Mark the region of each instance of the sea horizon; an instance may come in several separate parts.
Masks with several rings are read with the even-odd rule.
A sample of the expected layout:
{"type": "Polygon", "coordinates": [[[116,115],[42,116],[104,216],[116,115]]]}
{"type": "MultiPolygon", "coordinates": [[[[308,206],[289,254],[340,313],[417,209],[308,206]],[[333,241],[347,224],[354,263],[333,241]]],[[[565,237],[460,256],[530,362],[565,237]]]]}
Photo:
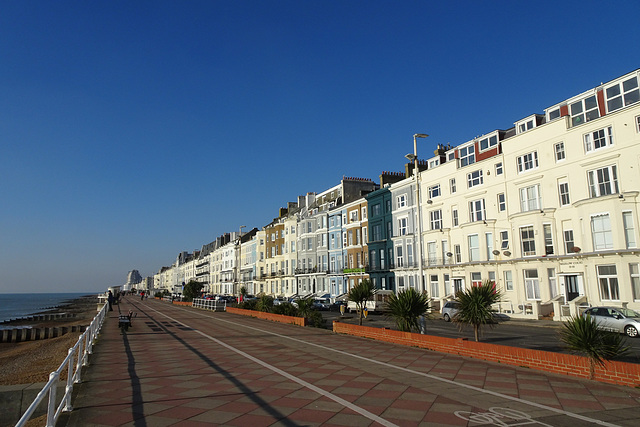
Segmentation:
{"type": "Polygon", "coordinates": [[[86,296],[98,295],[100,292],[71,292],[45,293],[41,292],[35,293],[0,293],[0,322],[28,316],[36,313],[50,311],[61,305],[67,301],[86,296]]]}

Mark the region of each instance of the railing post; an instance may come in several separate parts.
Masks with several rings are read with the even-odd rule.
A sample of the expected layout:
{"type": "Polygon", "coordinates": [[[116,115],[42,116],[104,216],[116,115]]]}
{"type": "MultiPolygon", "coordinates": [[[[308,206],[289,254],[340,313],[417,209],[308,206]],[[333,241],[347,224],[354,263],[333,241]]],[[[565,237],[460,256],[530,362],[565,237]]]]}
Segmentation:
{"type": "Polygon", "coordinates": [[[84,357],[84,355],[86,351],[86,342],[84,342],[84,347],[83,344],[83,340],[80,340],[78,344],[77,361],[76,368],[75,366],[74,381],[76,383],[80,383],[81,381],[81,375],[82,361],[84,357]]]}
{"type": "Polygon", "coordinates": [[[51,373],[49,379],[51,382],[51,387],[49,391],[49,395],[47,415],[46,427],[55,427],[55,417],[56,409],[55,405],[57,388],[59,374],[57,371],[51,373]]]}
{"type": "MultiPolygon", "coordinates": [[[[67,366],[67,380],[65,390],[63,411],[72,411],[71,401],[71,397],[73,388],[74,372],[74,365],[73,360],[74,362],[73,348],[70,348],[68,353],[69,355],[69,360],[67,366]]],[[[81,347],[81,345],[78,346],[81,347]]]]}

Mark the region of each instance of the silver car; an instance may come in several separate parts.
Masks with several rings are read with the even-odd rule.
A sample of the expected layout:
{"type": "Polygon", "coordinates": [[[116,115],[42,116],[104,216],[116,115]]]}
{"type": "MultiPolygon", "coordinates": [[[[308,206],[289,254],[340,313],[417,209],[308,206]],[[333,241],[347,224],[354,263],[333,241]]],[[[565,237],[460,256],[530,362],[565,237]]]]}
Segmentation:
{"type": "Polygon", "coordinates": [[[640,313],[630,309],[615,307],[593,307],[584,311],[583,316],[591,316],[595,321],[599,328],[620,333],[624,333],[630,337],[637,337],[640,330],[640,313]]]}
{"type": "Polygon", "coordinates": [[[444,304],[444,305],[441,311],[444,320],[447,322],[451,321],[452,319],[458,311],[459,303],[454,301],[449,301],[444,304]]]}

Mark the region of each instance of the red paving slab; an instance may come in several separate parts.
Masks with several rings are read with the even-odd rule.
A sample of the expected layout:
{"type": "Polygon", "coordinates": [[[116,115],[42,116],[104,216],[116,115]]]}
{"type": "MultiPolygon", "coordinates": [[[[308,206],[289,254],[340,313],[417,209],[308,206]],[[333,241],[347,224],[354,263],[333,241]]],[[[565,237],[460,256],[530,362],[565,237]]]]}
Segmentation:
{"type": "Polygon", "coordinates": [[[74,387],[74,410],[61,416],[58,426],[193,426],[218,425],[241,426],[325,426],[528,425],[576,426],[591,425],[635,426],[640,418],[640,390],[485,362],[348,336],[334,334],[330,331],[279,324],[225,313],[213,313],[151,300],[132,299],[122,302],[121,310],[138,312],[132,327],[125,335],[117,328],[117,311],[110,312],[80,384],[74,387]]]}

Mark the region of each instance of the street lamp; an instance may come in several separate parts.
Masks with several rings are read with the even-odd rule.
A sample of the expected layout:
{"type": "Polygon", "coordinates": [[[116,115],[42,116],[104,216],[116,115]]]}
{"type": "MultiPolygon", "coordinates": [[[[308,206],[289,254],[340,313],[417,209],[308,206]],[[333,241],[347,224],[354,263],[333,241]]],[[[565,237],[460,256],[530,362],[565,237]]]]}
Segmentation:
{"type": "Polygon", "coordinates": [[[423,275],[422,254],[421,216],[420,193],[419,175],[417,149],[417,138],[426,138],[430,135],[424,134],[413,134],[413,154],[408,154],[404,157],[414,162],[413,176],[415,181],[417,214],[417,231],[418,241],[417,250],[418,254],[420,290],[424,293],[425,287],[423,275]]]}
{"type": "Polygon", "coordinates": [[[235,288],[233,293],[234,295],[238,293],[239,292],[240,276],[241,271],[240,267],[241,261],[241,247],[242,229],[246,227],[247,226],[243,225],[239,227],[239,232],[237,244],[238,246],[237,250],[236,269],[236,283],[234,287],[235,288]]]}

